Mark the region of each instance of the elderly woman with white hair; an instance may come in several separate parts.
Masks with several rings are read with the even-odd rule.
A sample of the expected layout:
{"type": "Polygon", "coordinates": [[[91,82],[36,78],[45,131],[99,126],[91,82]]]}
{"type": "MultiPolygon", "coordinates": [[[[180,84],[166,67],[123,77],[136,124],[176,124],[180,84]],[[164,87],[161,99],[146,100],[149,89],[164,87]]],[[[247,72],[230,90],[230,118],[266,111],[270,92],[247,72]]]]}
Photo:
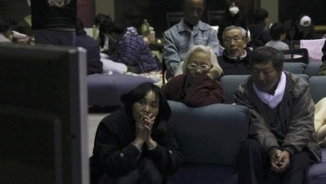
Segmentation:
{"type": "Polygon", "coordinates": [[[175,76],[169,80],[164,88],[164,91],[167,96],[168,100],[179,101],[190,107],[199,107],[208,105],[216,103],[223,103],[225,100],[225,94],[218,80],[223,72],[217,60],[217,58],[214,52],[211,47],[200,45],[196,45],[191,48],[188,52],[184,60],[180,65],[178,70],[175,76]]]}

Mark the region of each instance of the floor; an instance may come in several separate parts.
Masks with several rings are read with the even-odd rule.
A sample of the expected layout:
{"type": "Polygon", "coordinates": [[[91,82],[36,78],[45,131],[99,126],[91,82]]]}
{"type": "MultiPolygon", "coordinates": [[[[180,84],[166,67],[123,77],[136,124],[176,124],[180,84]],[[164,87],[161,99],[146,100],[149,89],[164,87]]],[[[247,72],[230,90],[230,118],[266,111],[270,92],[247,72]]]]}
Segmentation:
{"type": "Polygon", "coordinates": [[[106,112],[90,112],[88,115],[88,152],[89,156],[91,156],[94,143],[94,140],[97,127],[100,121],[106,116],[110,114],[107,110],[106,112]]]}

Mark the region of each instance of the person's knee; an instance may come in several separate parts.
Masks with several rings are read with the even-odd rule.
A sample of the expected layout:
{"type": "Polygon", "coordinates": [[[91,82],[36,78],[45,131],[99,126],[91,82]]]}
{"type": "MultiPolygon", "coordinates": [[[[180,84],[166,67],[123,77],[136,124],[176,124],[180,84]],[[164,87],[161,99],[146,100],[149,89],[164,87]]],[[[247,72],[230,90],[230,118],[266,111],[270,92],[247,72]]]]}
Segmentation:
{"type": "Polygon", "coordinates": [[[162,173],[160,172],[151,159],[144,159],[143,162],[143,166],[141,176],[141,178],[145,179],[147,181],[146,183],[150,182],[152,184],[161,184],[163,179],[162,173]]]}

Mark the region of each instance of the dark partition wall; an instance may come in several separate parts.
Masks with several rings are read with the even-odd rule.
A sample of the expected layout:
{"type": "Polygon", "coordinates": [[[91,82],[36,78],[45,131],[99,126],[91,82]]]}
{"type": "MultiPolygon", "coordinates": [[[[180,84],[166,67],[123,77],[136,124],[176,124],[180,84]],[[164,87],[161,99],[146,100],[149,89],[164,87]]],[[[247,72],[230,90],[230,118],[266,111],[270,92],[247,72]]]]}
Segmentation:
{"type": "Polygon", "coordinates": [[[316,25],[325,25],[326,23],[326,1],[324,0],[279,0],[279,20],[280,22],[284,22],[287,20],[292,19],[296,19],[299,15],[303,14],[307,14],[312,18],[312,22],[316,25]]]}

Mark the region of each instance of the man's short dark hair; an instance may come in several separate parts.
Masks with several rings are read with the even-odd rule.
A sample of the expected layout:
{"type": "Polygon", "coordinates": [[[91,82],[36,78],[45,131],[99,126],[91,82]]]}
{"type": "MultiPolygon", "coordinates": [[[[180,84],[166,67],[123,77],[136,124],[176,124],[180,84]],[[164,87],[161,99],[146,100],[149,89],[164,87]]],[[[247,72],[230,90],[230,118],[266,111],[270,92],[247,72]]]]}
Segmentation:
{"type": "Polygon", "coordinates": [[[276,41],[279,40],[281,35],[284,34],[285,34],[285,30],[283,24],[279,22],[274,23],[271,27],[270,30],[270,31],[272,39],[276,41]]]}
{"type": "Polygon", "coordinates": [[[251,68],[255,65],[257,64],[269,62],[271,61],[273,66],[276,70],[281,71],[283,68],[283,63],[284,57],[281,51],[278,50],[272,47],[266,46],[261,46],[263,47],[259,47],[252,51],[250,58],[250,66],[251,68]]]}
{"type": "Polygon", "coordinates": [[[253,14],[253,20],[255,24],[259,24],[265,21],[265,19],[269,17],[269,13],[268,12],[266,9],[256,9],[253,14]]]}

